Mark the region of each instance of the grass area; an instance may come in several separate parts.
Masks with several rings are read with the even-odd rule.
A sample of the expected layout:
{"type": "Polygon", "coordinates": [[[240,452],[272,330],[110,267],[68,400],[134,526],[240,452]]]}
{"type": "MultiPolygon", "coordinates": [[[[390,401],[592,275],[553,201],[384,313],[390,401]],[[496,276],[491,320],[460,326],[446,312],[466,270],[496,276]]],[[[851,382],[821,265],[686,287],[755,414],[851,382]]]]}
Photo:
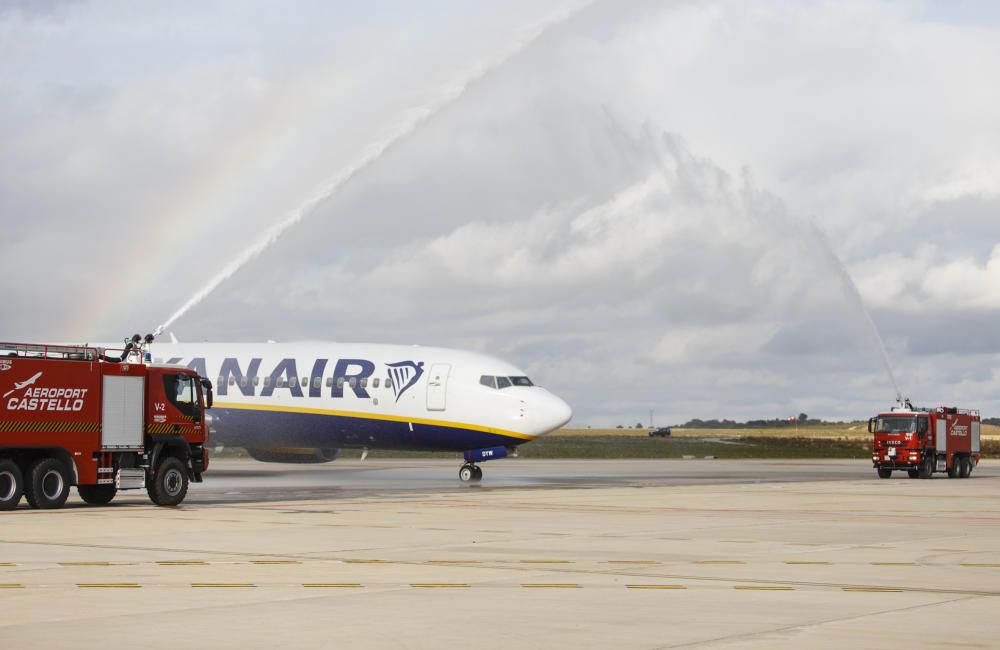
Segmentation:
{"type": "MultiPolygon", "coordinates": [[[[738,439],[714,437],[701,438],[687,437],[654,438],[635,436],[567,435],[553,434],[518,448],[519,458],[565,459],[661,459],[713,456],[720,459],[771,459],[816,458],[867,459],[872,451],[868,440],[823,438],[750,436],[738,439]]],[[[370,450],[368,457],[374,459],[461,458],[461,454],[449,452],[412,452],[381,450],[370,450]]],[[[982,454],[986,457],[1000,457],[1000,440],[984,440],[982,454]]],[[[231,458],[248,457],[243,449],[227,448],[220,454],[212,454],[217,458],[231,458]]],[[[358,459],[362,452],[357,449],[343,449],[340,458],[358,459]]]]}
{"type": "MultiPolygon", "coordinates": [[[[797,429],[793,426],[785,428],[739,429],[694,429],[672,428],[672,438],[744,438],[748,437],[767,438],[802,438],[858,440],[868,442],[872,439],[867,429],[867,422],[839,423],[803,426],[797,429]]],[[[567,428],[550,435],[555,436],[628,438],[635,437],[648,437],[648,429],[583,429],[567,428]]],[[[1000,427],[989,425],[982,425],[982,440],[1000,440],[1000,427]]]]}

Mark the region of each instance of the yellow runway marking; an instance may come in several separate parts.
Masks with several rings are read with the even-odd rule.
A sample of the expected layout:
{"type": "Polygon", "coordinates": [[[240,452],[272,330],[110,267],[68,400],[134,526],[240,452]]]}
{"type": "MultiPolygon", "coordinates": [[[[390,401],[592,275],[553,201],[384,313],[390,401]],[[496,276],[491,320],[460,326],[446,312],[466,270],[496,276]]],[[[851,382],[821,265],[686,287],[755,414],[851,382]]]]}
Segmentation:
{"type": "Polygon", "coordinates": [[[419,588],[467,588],[471,585],[463,583],[413,583],[410,587],[419,588]]]}
{"type": "Polygon", "coordinates": [[[24,584],[0,584],[0,589],[17,589],[24,588],[24,584]]]}
{"type": "Polygon", "coordinates": [[[257,585],[250,583],[192,583],[190,587],[201,588],[251,588],[257,585]]]}
{"type": "Polygon", "coordinates": [[[626,585],[626,588],[630,589],[649,590],[684,590],[688,587],[681,585],[626,585]]]}
{"type": "Polygon", "coordinates": [[[902,593],[904,589],[884,588],[851,587],[844,587],[842,591],[849,592],[880,593],[902,593]]]}
{"type": "Polygon", "coordinates": [[[360,588],[363,586],[359,583],[307,583],[302,585],[303,587],[310,588],[360,588]]]}
{"type": "Polygon", "coordinates": [[[794,588],[790,587],[779,587],[763,586],[741,585],[737,585],[733,588],[737,590],[760,591],[794,591],[794,588]]]}
{"type": "Polygon", "coordinates": [[[564,583],[522,583],[520,587],[527,588],[580,588],[580,584],[564,583]]]}
{"type": "Polygon", "coordinates": [[[140,585],[136,583],[78,583],[77,586],[81,588],[140,588],[140,585]]]}
{"type": "Polygon", "coordinates": [[[113,564],[110,562],[60,562],[59,564],[66,567],[89,566],[110,566],[113,564]]]}
{"type": "Polygon", "coordinates": [[[14,563],[0,563],[0,567],[13,567],[18,565],[14,563]]]}
{"type": "Polygon", "coordinates": [[[961,566],[965,567],[996,568],[1000,567],[1000,563],[962,563],[961,566]]]}
{"type": "Polygon", "coordinates": [[[289,560],[287,561],[251,561],[252,564],[257,565],[297,565],[302,563],[299,561],[289,560]]]}

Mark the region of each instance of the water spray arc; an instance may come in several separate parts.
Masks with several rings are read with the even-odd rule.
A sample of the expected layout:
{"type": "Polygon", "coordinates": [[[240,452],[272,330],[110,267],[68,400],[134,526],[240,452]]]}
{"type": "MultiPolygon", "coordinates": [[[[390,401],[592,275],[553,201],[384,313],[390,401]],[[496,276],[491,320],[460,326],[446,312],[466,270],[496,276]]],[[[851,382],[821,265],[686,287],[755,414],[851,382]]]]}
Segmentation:
{"type": "Polygon", "coordinates": [[[380,160],[388,152],[412,135],[433,117],[457,101],[477,82],[509,61],[552,29],[588,7],[593,2],[585,2],[555,14],[524,30],[503,51],[474,67],[453,84],[447,86],[437,99],[426,105],[408,113],[404,120],[380,139],[369,145],[359,158],[336,175],[296,209],[266,231],[262,237],[237,256],[154,331],[154,335],[158,336],[185,314],[200,303],[244,266],[269,248],[288,230],[313,214],[320,205],[332,197],[356,176],[380,160]]]}

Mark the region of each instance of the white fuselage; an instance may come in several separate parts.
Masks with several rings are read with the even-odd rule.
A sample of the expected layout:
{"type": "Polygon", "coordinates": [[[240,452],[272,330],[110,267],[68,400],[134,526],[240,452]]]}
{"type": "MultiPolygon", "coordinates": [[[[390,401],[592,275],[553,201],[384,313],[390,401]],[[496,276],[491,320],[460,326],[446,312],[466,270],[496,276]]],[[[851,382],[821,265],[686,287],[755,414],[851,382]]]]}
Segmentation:
{"type": "Polygon", "coordinates": [[[315,342],[287,343],[154,343],[149,348],[154,361],[180,364],[194,369],[214,383],[213,443],[259,448],[325,448],[358,447],[464,451],[501,446],[513,447],[562,427],[571,418],[571,409],[564,401],[542,388],[530,384],[521,370],[506,362],[484,355],[458,350],[412,346],[315,342]]]}

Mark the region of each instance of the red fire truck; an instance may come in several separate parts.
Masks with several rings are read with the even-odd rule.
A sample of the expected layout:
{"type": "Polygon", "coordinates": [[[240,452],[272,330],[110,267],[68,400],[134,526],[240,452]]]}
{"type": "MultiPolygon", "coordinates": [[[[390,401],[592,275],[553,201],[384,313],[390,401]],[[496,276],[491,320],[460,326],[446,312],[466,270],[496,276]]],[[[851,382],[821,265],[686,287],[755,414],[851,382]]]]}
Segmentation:
{"type": "Polygon", "coordinates": [[[879,478],[890,478],[893,470],[906,470],[910,478],[931,478],[934,472],[946,472],[949,478],[968,478],[980,460],[981,421],[979,411],[959,409],[954,407],[914,408],[907,399],[892,409],[869,420],[869,432],[874,434],[872,459],[879,478]]]}
{"type": "Polygon", "coordinates": [[[205,445],[209,434],[205,411],[212,404],[211,384],[191,370],[182,367],[150,364],[146,348],[152,337],[141,343],[137,335],[121,352],[92,347],[0,343],[0,510],[14,509],[23,495],[32,508],[59,508],[67,501],[70,485],[76,485],[80,497],[89,504],[108,504],[120,490],[145,488],[156,505],[177,505],[186,497],[189,481],[199,482],[209,463],[205,445]]]}

